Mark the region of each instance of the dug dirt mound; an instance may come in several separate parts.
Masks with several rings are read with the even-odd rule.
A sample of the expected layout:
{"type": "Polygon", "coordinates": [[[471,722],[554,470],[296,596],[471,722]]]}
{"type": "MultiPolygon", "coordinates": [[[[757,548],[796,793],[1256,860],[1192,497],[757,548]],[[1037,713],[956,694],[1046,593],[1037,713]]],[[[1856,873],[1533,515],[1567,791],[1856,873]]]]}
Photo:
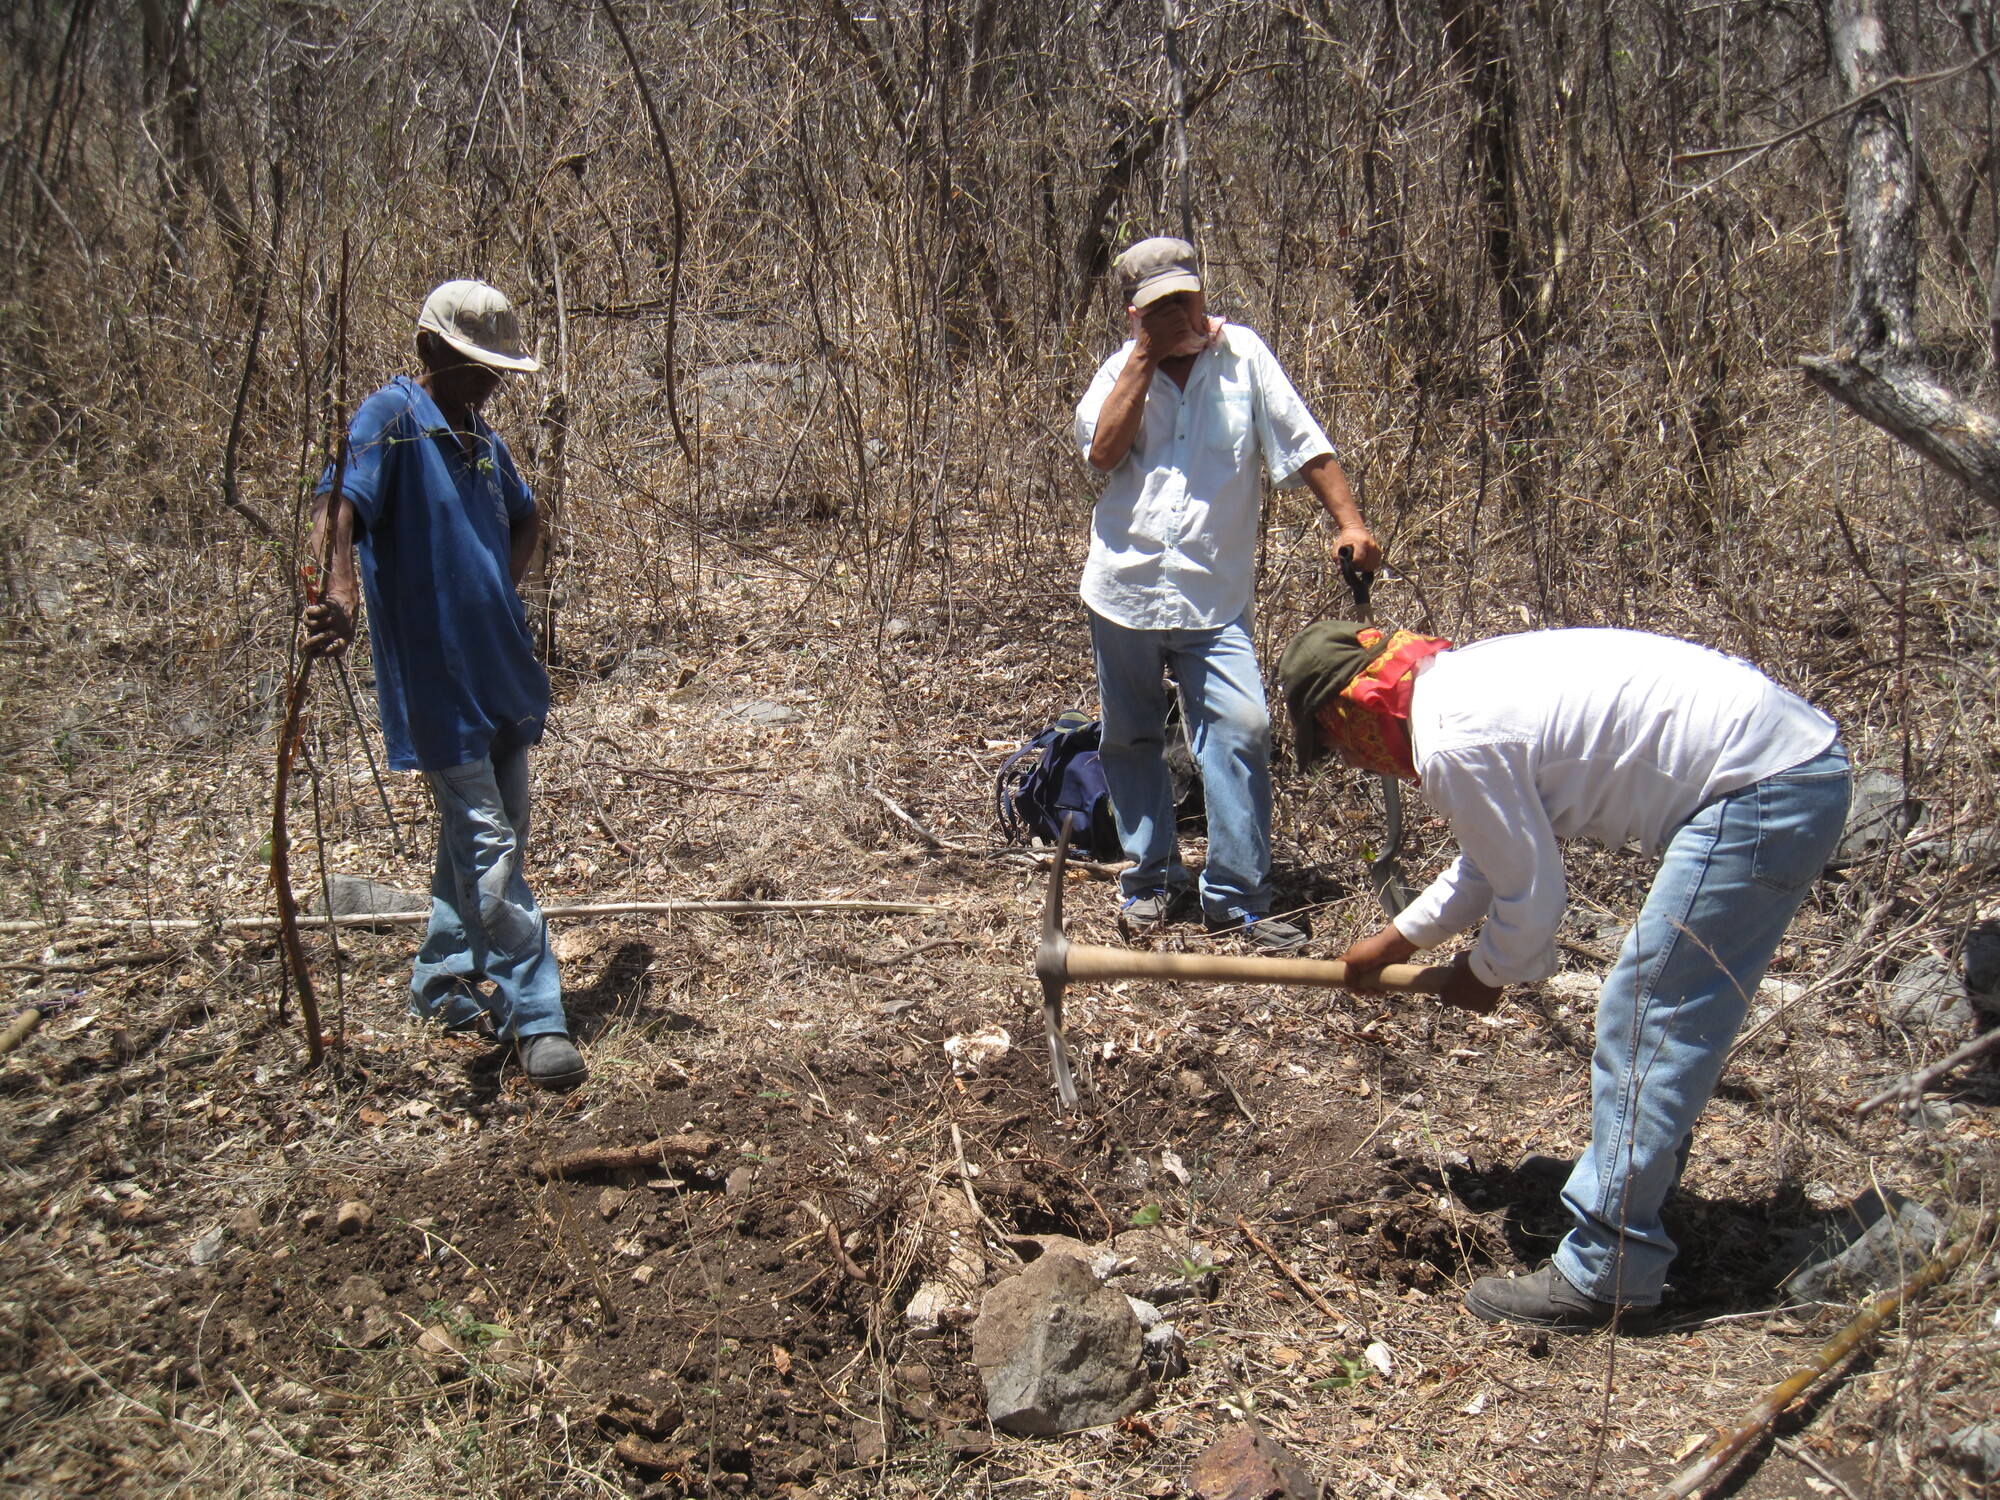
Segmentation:
{"type": "Polygon", "coordinates": [[[351,1393],[456,1389],[473,1406],[536,1389],[565,1410],[578,1441],[607,1443],[636,1479],[686,1492],[769,1492],[923,1447],[960,1447],[985,1408],[966,1327],[980,1288],[964,1287],[965,1307],[927,1327],[909,1327],[903,1312],[926,1280],[969,1271],[991,1285],[1057,1241],[1103,1250],[1132,1287],[1182,1315],[1217,1295],[1239,1252],[1224,1248],[1232,1221],[1285,1180],[1311,1181],[1314,1193],[1269,1227],[1280,1246],[1315,1224],[1330,1271],[1399,1292],[1488,1263],[1494,1252],[1470,1214],[1439,1215],[1437,1184],[1396,1157],[1328,1165],[1329,1123],[1285,1137],[1248,1126],[1224,1089],[1210,1090],[1189,1052],[1099,1059],[1093,1083],[1106,1108],[1092,1120],[1059,1122],[1041,1055],[1013,1049],[978,1078],[953,1077],[940,1051],[904,1046],[688,1082],[672,1071],[584,1108],[557,1106],[526,1131],[490,1134],[448,1160],[407,1175],[331,1184],[326,1203],[268,1231],[252,1253],[175,1276],[176,1320],[204,1358],[254,1356],[308,1386],[351,1393]],[[367,1203],[367,1223],[340,1229],[338,1201],[367,1203]]]}

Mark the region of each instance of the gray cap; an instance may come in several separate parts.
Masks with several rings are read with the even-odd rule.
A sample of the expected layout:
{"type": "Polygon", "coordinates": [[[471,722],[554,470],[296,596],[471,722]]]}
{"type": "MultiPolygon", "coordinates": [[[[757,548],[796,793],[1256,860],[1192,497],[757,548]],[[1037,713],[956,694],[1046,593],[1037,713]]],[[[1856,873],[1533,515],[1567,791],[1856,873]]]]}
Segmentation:
{"type": "Polygon", "coordinates": [[[542,368],[522,342],[516,313],[505,295],[484,282],[460,279],[446,282],[435,288],[424,303],[417,324],[418,331],[429,331],[470,360],[504,371],[533,372],[542,368]]]}
{"type": "Polygon", "coordinates": [[[1137,242],[1124,250],[1113,263],[1112,269],[1120,276],[1128,306],[1143,308],[1159,298],[1183,291],[1202,290],[1194,247],[1184,240],[1168,237],[1154,237],[1137,242]]]}

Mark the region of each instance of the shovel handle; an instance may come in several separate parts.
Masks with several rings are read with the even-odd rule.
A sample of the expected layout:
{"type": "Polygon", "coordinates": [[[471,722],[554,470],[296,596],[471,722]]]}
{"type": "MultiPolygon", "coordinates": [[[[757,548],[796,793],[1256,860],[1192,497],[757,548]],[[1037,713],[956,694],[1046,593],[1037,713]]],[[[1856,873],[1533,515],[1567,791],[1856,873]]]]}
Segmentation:
{"type": "MultiPolygon", "coordinates": [[[[1067,953],[1067,981],[1151,978],[1342,988],[1351,987],[1348,966],[1343,961],[1234,955],[1157,952],[1100,946],[1070,944],[1067,953]]],[[[1441,994],[1454,973],[1449,965],[1390,964],[1373,974],[1369,987],[1389,992],[1441,994]]]]}

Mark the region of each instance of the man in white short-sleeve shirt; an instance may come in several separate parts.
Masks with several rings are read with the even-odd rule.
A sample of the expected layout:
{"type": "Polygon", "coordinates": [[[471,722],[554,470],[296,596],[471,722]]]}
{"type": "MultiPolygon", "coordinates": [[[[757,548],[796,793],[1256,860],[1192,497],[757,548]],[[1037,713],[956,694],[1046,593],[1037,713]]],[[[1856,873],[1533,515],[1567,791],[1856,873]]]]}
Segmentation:
{"type": "Polygon", "coordinates": [[[1155,237],[1130,246],[1113,264],[1126,296],[1131,338],[1101,366],[1077,408],[1074,436],[1087,462],[1109,478],[1093,512],[1092,538],[1079,592],[1089,609],[1103,725],[1101,758],[1121,845],[1134,866],[1120,877],[1126,930],[1157,927],[1178,909],[1193,883],[1178,858],[1171,779],[1165,760],[1169,670],[1178,684],[1205,796],[1209,846],[1198,889],[1203,917],[1212,931],[1240,930],[1263,951],[1288,952],[1307,941],[1299,926],[1268,916],[1271,801],[1268,710],[1249,628],[1264,480],[1279,488],[1309,487],[1337,524],[1336,548],[1350,549],[1355,567],[1373,572],[1380,558],[1325,434],[1257,333],[1208,315],[1194,251],[1184,240],[1155,237]]]}

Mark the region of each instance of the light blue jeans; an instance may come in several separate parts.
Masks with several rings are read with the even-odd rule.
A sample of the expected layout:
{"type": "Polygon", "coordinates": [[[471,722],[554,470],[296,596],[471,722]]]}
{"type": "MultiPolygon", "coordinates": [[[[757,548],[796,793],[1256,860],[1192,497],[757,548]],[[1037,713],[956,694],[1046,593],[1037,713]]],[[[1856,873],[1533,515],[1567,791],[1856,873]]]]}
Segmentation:
{"type": "Polygon", "coordinates": [[[547,923],[523,876],[530,827],[527,750],[521,747],[441,772],[425,772],[440,818],[429,930],[414,963],[411,1012],[452,1027],[469,1026],[486,1013],[502,1039],[566,1032],[558,965],[549,943],[547,923]],[[477,987],[484,980],[492,983],[491,998],[482,997],[477,987]]]}
{"type": "Polygon", "coordinates": [[[1772,954],[1840,838],[1850,798],[1847,756],[1838,742],[1817,758],[1721,798],[1700,809],[1673,834],[1638,917],[1600,991],[1592,1069],[1592,1138],[1562,1192],[1576,1223],[1553,1257],[1557,1268],[1574,1286],[1601,1300],[1637,1306],[1657,1305],[1677,1247],[1662,1227],[1661,1211],[1686,1165],[1696,1121],[1711,1096],[1772,954]]]}
{"type": "Polygon", "coordinates": [[[1164,756],[1170,696],[1163,674],[1170,662],[1180,687],[1192,748],[1203,778],[1209,848],[1199,887],[1204,916],[1214,924],[1267,913],[1272,793],[1269,765],[1270,718],[1246,613],[1226,626],[1203,630],[1133,630],[1090,613],[1103,730],[1100,757],[1123,852],[1136,865],[1121,876],[1122,894],[1128,898],[1188,885],[1189,875],[1179,863],[1171,778],[1164,756]]]}

